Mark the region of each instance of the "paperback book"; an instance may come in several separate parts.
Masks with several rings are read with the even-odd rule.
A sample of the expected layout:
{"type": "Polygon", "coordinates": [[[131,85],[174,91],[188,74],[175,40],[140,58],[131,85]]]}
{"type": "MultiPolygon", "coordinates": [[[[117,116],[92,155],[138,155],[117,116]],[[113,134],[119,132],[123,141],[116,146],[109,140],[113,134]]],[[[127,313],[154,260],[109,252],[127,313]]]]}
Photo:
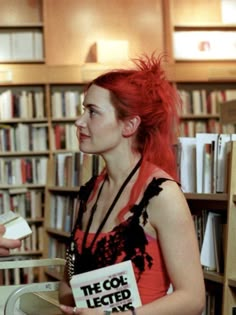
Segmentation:
{"type": "Polygon", "coordinates": [[[23,239],[27,237],[32,234],[32,231],[26,220],[23,217],[16,213],[12,211],[8,211],[1,215],[0,216],[0,224],[4,225],[6,230],[3,236],[4,238],[15,239],[23,239]]]}
{"type": "Polygon", "coordinates": [[[117,264],[73,276],[70,282],[72,289],[75,302],[77,307],[93,308],[97,308],[101,307],[105,309],[110,309],[114,312],[124,311],[141,306],[141,301],[132,265],[131,261],[126,261],[117,264]]]}

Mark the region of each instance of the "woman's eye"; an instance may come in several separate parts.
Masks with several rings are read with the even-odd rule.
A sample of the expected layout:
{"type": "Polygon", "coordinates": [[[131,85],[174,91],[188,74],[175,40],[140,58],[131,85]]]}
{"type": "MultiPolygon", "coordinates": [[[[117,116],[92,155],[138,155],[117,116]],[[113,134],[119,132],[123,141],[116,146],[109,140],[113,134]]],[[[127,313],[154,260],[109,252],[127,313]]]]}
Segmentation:
{"type": "Polygon", "coordinates": [[[92,115],[96,114],[96,111],[91,108],[90,107],[89,112],[90,116],[94,116],[92,115]]]}

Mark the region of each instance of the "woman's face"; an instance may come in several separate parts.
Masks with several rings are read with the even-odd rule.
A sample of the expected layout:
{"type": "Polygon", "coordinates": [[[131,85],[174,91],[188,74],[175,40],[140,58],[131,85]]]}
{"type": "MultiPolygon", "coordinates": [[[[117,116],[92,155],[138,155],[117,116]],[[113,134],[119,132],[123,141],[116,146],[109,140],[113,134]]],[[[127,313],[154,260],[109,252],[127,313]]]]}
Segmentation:
{"type": "Polygon", "coordinates": [[[78,118],[75,124],[77,128],[77,136],[79,143],[79,147],[81,151],[86,153],[101,154],[111,151],[118,147],[122,139],[122,134],[123,122],[117,119],[116,115],[115,110],[111,102],[110,91],[96,85],[91,85],[88,90],[85,97],[84,102],[84,111],[82,115],[78,118]]]}

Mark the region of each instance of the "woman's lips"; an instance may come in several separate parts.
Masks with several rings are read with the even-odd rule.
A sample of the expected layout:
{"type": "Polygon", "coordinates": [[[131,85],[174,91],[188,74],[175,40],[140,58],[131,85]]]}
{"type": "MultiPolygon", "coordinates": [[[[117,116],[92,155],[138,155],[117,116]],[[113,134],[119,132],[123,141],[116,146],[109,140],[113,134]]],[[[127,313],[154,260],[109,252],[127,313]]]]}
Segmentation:
{"type": "Polygon", "coordinates": [[[89,138],[89,136],[85,134],[81,133],[79,135],[79,139],[81,140],[85,140],[89,138]]]}

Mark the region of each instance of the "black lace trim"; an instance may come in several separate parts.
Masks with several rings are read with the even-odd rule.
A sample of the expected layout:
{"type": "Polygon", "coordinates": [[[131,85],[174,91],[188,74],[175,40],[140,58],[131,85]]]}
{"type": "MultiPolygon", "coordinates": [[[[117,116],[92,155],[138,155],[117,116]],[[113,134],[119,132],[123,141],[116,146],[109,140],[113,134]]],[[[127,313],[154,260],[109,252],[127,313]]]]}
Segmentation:
{"type": "Polygon", "coordinates": [[[81,224],[83,212],[86,210],[86,203],[94,186],[96,178],[92,178],[85,186],[82,186],[79,192],[80,207],[77,222],[71,236],[69,245],[67,248],[67,267],[69,274],[69,278],[71,278],[73,274],[77,274],[114,264],[117,262],[117,258],[124,254],[122,261],[131,260],[138,270],[139,278],[146,268],[151,268],[154,260],[146,250],[146,245],[149,244],[142,226],[146,224],[148,219],[147,211],[147,207],[151,198],[158,195],[162,189],[160,186],[163,182],[170,179],[164,178],[155,178],[150,182],[145,191],[142,199],[139,203],[132,206],[130,210],[132,214],[126,221],[122,222],[113,229],[112,233],[97,240],[95,248],[91,251],[84,251],[82,254],[78,252],[76,244],[75,233],[77,228],[81,228],[81,224]]]}

